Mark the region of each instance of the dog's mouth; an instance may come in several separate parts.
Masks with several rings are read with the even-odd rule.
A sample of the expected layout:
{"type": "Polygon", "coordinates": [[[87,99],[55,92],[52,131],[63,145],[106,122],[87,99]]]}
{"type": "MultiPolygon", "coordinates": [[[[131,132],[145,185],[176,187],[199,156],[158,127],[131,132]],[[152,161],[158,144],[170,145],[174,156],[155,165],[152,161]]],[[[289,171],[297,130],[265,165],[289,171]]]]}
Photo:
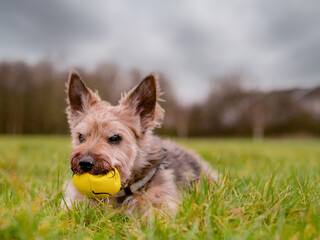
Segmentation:
{"type": "Polygon", "coordinates": [[[81,170],[75,169],[76,170],[71,169],[73,173],[73,175],[81,175],[85,173],[88,173],[92,175],[105,175],[109,173],[110,172],[112,172],[112,176],[114,176],[115,172],[114,169],[110,170],[97,170],[93,169],[89,171],[84,171],[80,169],[81,170]]]}
{"type": "Polygon", "coordinates": [[[80,175],[86,173],[88,173],[94,175],[103,175],[108,174],[111,170],[112,172],[113,168],[110,163],[104,156],[95,154],[85,155],[81,153],[73,153],[70,158],[70,166],[73,173],[75,176],[75,174],[80,175]],[[82,164],[83,166],[83,159],[86,158],[91,158],[93,163],[93,164],[89,166],[89,169],[85,166],[80,167],[80,162],[82,159],[82,164]]]}
{"type": "MultiPolygon", "coordinates": [[[[97,164],[89,171],[85,171],[81,169],[78,165],[72,165],[71,163],[71,169],[73,173],[73,175],[80,175],[86,173],[88,173],[92,175],[106,175],[110,173],[112,174],[111,177],[114,177],[115,175],[115,169],[110,167],[106,168],[103,168],[97,164]]],[[[119,169],[118,167],[117,169],[119,169]]]]}

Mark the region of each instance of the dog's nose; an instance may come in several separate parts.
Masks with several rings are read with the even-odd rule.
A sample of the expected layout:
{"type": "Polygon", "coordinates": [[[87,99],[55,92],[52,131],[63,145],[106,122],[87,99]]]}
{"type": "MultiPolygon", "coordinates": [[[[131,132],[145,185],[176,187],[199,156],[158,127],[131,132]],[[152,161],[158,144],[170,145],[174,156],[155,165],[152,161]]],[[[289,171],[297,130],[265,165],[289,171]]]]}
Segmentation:
{"type": "Polygon", "coordinates": [[[94,164],[94,159],[93,159],[90,157],[87,157],[80,159],[79,162],[80,169],[86,172],[88,172],[93,168],[95,163],[94,164]]]}

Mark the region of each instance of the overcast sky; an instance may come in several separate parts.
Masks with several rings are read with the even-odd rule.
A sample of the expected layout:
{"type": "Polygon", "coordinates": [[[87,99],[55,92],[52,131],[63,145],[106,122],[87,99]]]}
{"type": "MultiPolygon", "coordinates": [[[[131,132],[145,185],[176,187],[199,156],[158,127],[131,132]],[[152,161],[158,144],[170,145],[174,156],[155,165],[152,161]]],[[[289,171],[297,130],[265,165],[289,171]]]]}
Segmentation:
{"type": "Polygon", "coordinates": [[[253,86],[267,89],[302,86],[314,86],[320,83],[320,1],[316,0],[223,0],[185,0],[151,1],[93,0],[89,1],[71,0],[56,0],[52,1],[34,0],[0,0],[0,60],[23,60],[34,63],[44,58],[50,58],[63,68],[79,65],[92,69],[100,62],[110,61],[119,64],[123,69],[138,68],[146,74],[155,71],[161,71],[171,80],[180,98],[190,103],[204,99],[213,80],[218,77],[237,72],[243,73],[248,83],[253,86]]]}

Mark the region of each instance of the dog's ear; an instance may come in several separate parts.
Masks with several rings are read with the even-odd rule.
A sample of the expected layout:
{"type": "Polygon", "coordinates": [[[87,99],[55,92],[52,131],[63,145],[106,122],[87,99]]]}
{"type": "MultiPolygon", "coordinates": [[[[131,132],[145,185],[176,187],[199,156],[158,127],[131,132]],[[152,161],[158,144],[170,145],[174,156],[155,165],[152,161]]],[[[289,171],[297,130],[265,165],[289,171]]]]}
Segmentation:
{"type": "Polygon", "coordinates": [[[158,75],[152,74],[142,80],[140,84],[134,88],[120,100],[120,104],[126,108],[130,111],[135,115],[140,117],[140,122],[143,132],[148,129],[152,129],[160,126],[162,120],[164,115],[164,111],[158,103],[161,94],[158,82],[158,75]]]}
{"type": "Polygon", "coordinates": [[[69,109],[71,112],[71,114],[76,114],[80,112],[84,112],[87,108],[95,104],[100,100],[99,96],[92,92],[86,85],[81,78],[78,72],[72,69],[69,73],[69,78],[67,87],[68,95],[69,109]]]}

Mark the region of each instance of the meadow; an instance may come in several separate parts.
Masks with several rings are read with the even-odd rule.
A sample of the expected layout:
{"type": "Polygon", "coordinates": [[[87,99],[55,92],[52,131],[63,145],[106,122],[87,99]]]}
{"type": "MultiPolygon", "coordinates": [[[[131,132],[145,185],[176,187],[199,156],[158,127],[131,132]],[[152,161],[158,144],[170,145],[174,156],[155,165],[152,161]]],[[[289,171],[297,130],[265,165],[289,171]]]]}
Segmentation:
{"type": "Polygon", "coordinates": [[[204,139],[176,140],[181,144],[196,151],[220,173],[220,183],[213,185],[204,180],[190,192],[183,192],[183,200],[178,211],[146,220],[124,214],[115,210],[107,211],[100,209],[89,208],[85,203],[69,211],[61,208],[63,182],[72,178],[68,160],[71,149],[70,139],[66,137],[36,136],[24,136],[18,137],[0,136],[0,239],[313,239],[320,238],[320,186],[319,182],[320,164],[320,139],[276,139],[255,142],[250,139],[204,139]]]}

